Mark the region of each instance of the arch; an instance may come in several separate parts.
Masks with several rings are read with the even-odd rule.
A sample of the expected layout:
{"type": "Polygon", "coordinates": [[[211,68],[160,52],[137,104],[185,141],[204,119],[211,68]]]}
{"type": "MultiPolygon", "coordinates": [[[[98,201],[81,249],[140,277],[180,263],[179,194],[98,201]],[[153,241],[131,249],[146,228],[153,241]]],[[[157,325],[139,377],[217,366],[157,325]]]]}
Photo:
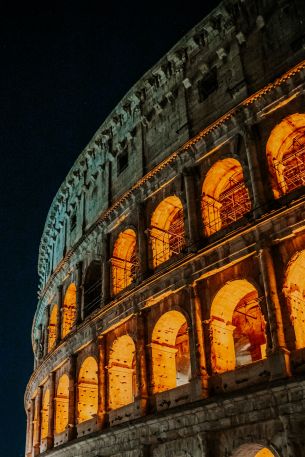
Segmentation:
{"type": "Polygon", "coordinates": [[[210,319],[211,347],[212,371],[220,373],[232,370],[239,366],[254,362],[265,357],[266,351],[265,321],[260,308],[260,301],[257,290],[251,283],[244,279],[238,279],[226,283],[217,293],[212,303],[210,319]]]}
{"type": "Polygon", "coordinates": [[[261,444],[253,443],[249,444],[245,444],[239,447],[238,449],[233,452],[232,457],[277,457],[277,454],[275,454],[268,448],[261,444]]]}
{"type": "Polygon", "coordinates": [[[245,185],[243,171],[240,162],[233,158],[228,158],[218,161],[210,168],[204,180],[202,188],[201,208],[205,231],[207,237],[236,221],[242,217],[251,210],[251,203],[248,191],[245,185]]]}
{"type": "Polygon", "coordinates": [[[49,414],[50,400],[50,393],[49,389],[47,389],[44,394],[42,403],[41,418],[41,440],[44,440],[48,435],[49,414]]]}
{"type": "Polygon", "coordinates": [[[181,252],[185,246],[185,238],[184,219],[182,202],[178,197],[173,195],[164,199],[156,208],[153,213],[151,218],[150,235],[150,239],[152,250],[152,262],[154,268],[181,252]]]}
{"type": "Polygon", "coordinates": [[[52,351],[50,350],[55,346],[57,337],[57,333],[58,315],[58,305],[54,304],[51,312],[49,321],[48,338],[48,351],[52,351]]]}
{"type": "Polygon", "coordinates": [[[269,168],[272,179],[272,187],[275,198],[279,198],[282,195],[290,192],[295,189],[305,185],[305,114],[295,113],[284,118],[279,124],[275,126],[270,135],[266,145],[266,151],[269,168]]]}
{"type": "Polygon", "coordinates": [[[56,391],[55,406],[55,432],[58,434],[64,432],[68,424],[69,397],[69,377],[65,374],[59,378],[58,386],[56,391]]]}
{"type": "Polygon", "coordinates": [[[110,351],[108,367],[109,385],[109,405],[112,410],[116,409],[133,402],[136,394],[135,345],[133,339],[128,335],[123,335],[114,341],[111,347],[110,351]]]}
{"type": "Polygon", "coordinates": [[[135,231],[131,229],[127,229],[120,233],[115,242],[111,261],[112,279],[112,292],[114,296],[130,285],[136,278],[138,270],[138,261],[136,253],[136,243],[137,239],[135,231]]]}
{"type": "Polygon", "coordinates": [[[190,374],[190,355],[188,331],[188,325],[185,316],[179,311],[173,310],[167,312],[161,316],[155,325],[152,334],[151,346],[152,362],[152,379],[154,393],[160,392],[171,389],[189,382],[190,374]]]}
{"type": "Polygon", "coordinates": [[[62,330],[62,338],[64,338],[71,330],[75,322],[76,316],[76,285],[72,282],[67,289],[64,299],[63,304],[62,330]]]}
{"type": "Polygon", "coordinates": [[[96,309],[100,307],[101,303],[101,262],[95,260],[90,263],[87,269],[85,276],[84,285],[84,316],[87,316],[96,309]]]}
{"type": "Polygon", "coordinates": [[[283,291],[287,301],[290,318],[295,334],[295,345],[296,349],[305,347],[305,250],[304,250],[297,253],[291,260],[286,271],[285,280],[283,291]]]}
{"type": "Polygon", "coordinates": [[[77,415],[77,419],[78,423],[80,423],[91,419],[95,415],[97,414],[98,406],[98,368],[97,363],[94,357],[88,356],[83,362],[80,369],[78,377],[78,392],[77,415]]]}

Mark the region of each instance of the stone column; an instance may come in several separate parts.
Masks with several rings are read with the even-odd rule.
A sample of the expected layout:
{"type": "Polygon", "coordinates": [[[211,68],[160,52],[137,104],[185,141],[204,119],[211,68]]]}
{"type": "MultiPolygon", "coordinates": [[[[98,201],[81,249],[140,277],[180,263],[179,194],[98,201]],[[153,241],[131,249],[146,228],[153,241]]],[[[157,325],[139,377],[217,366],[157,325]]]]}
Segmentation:
{"type": "Polygon", "coordinates": [[[68,439],[71,440],[76,437],[76,407],[77,409],[76,400],[76,391],[77,387],[76,370],[76,365],[77,355],[72,353],[69,358],[69,369],[68,373],[69,379],[69,388],[68,411],[68,439]]]}
{"type": "Polygon", "coordinates": [[[47,445],[47,449],[51,449],[53,447],[54,441],[54,416],[55,412],[54,412],[55,390],[55,372],[51,372],[49,375],[49,390],[50,394],[49,401],[49,409],[48,424],[47,445]]]}
{"type": "Polygon", "coordinates": [[[39,385],[37,396],[36,394],[35,403],[35,412],[34,427],[34,431],[33,452],[33,456],[35,456],[39,455],[40,451],[40,447],[41,425],[41,415],[42,397],[42,393],[43,387],[39,385]]]}
{"type": "Polygon", "coordinates": [[[47,305],[46,309],[45,310],[45,320],[44,339],[44,350],[43,348],[44,357],[48,354],[49,336],[49,328],[50,310],[50,305],[47,305]]]}
{"type": "Polygon", "coordinates": [[[279,373],[273,375],[277,377],[281,375],[290,375],[289,358],[289,352],[286,345],[280,301],[278,295],[276,278],[274,265],[272,255],[269,247],[263,247],[258,254],[260,266],[264,287],[267,311],[272,345],[271,354],[282,354],[281,360],[278,360],[277,364],[279,373]]]}
{"type": "Polygon", "coordinates": [[[241,133],[243,137],[244,141],[247,158],[248,163],[252,189],[253,195],[253,211],[254,217],[259,217],[264,211],[264,207],[266,203],[264,192],[263,182],[262,177],[260,172],[260,168],[258,160],[258,151],[256,142],[253,130],[251,126],[247,126],[243,128],[241,133]]]}
{"type": "Polygon", "coordinates": [[[137,333],[136,344],[136,368],[137,390],[138,388],[137,396],[140,402],[140,404],[142,415],[145,415],[146,411],[147,404],[148,398],[148,378],[146,358],[146,353],[145,322],[143,313],[139,312],[135,315],[136,323],[136,329],[137,333]]]}
{"type": "Polygon", "coordinates": [[[30,451],[29,453],[32,457],[33,453],[34,438],[35,422],[35,398],[31,400],[31,406],[30,410],[31,416],[29,436],[29,449],[30,451]]]}
{"type": "Polygon", "coordinates": [[[137,208],[137,244],[139,263],[139,269],[138,280],[141,281],[147,276],[148,268],[148,242],[146,234],[146,230],[145,209],[143,203],[138,203],[137,208]]]}
{"type": "Polygon", "coordinates": [[[57,321],[56,340],[56,345],[60,343],[61,339],[61,326],[62,320],[63,300],[63,286],[61,285],[59,286],[58,287],[58,310],[57,321]]]}
{"type": "Polygon", "coordinates": [[[188,248],[189,252],[195,252],[197,244],[200,238],[200,232],[198,215],[202,214],[201,213],[200,205],[198,204],[196,196],[195,175],[195,171],[192,167],[188,169],[184,169],[183,174],[185,190],[187,207],[187,222],[188,244],[188,248]]]}
{"type": "Polygon", "coordinates": [[[83,262],[81,261],[77,263],[77,290],[76,292],[77,308],[76,325],[80,323],[81,323],[84,318],[84,313],[83,304],[84,306],[83,299],[83,262]]]}
{"type": "Polygon", "coordinates": [[[32,426],[33,422],[32,411],[31,405],[27,410],[27,419],[26,438],[26,457],[30,457],[32,448],[32,426]]]}
{"type": "Polygon", "coordinates": [[[98,413],[97,411],[99,429],[105,426],[107,418],[107,396],[106,363],[106,340],[104,336],[100,335],[97,340],[98,352],[98,413]]]}
{"type": "Polygon", "coordinates": [[[38,364],[42,363],[41,362],[43,357],[44,339],[44,335],[42,327],[42,324],[39,324],[37,331],[38,350],[38,358],[37,356],[38,364]]]}
{"type": "Polygon", "coordinates": [[[193,331],[194,342],[196,353],[196,371],[195,376],[200,378],[201,384],[202,396],[207,398],[208,394],[208,375],[207,370],[205,349],[202,316],[201,303],[196,284],[190,287],[190,292],[191,312],[193,331]]]}
{"type": "Polygon", "coordinates": [[[102,302],[104,306],[109,300],[110,296],[110,271],[109,250],[109,238],[105,233],[102,239],[103,244],[102,249],[103,254],[102,255],[102,302]]]}

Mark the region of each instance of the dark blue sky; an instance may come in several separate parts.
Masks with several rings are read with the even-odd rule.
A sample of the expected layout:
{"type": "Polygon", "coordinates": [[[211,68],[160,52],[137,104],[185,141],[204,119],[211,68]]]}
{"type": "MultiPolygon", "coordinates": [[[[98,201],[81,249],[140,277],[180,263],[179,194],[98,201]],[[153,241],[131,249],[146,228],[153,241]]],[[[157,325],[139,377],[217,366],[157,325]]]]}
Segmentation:
{"type": "Polygon", "coordinates": [[[0,242],[2,257],[0,264],[1,289],[0,298],[1,317],[0,322],[0,456],[19,457],[24,455],[25,423],[23,396],[26,383],[32,371],[33,362],[30,337],[32,320],[37,302],[37,280],[36,267],[39,243],[48,209],[57,190],[77,156],[115,105],[136,81],[193,26],[218,4],[217,0],[178,2],[180,1],[142,2],[140,6],[134,1],[86,2],[43,2],[36,8],[28,2],[21,4],[9,2],[10,10],[0,5],[0,121],[1,186],[0,199],[0,242]]]}

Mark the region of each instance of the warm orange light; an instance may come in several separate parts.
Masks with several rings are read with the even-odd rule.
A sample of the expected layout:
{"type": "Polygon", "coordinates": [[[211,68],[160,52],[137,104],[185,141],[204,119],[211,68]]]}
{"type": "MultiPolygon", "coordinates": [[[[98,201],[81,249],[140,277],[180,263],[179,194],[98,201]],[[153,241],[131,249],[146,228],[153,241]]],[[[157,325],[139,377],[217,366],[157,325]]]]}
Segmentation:
{"type": "Polygon", "coordinates": [[[86,421],[90,419],[97,414],[98,404],[98,380],[97,371],[98,369],[96,360],[92,357],[87,357],[84,361],[80,369],[78,379],[78,392],[77,419],[79,423],[86,421]]]}
{"type": "Polygon", "coordinates": [[[49,351],[55,346],[57,334],[58,311],[58,306],[55,304],[52,309],[50,316],[49,323],[48,344],[48,351],[49,351]]]}
{"type": "Polygon", "coordinates": [[[261,449],[255,456],[256,457],[274,457],[274,455],[269,449],[265,448],[261,449]]]}
{"type": "Polygon", "coordinates": [[[152,248],[153,266],[156,267],[173,256],[179,254],[185,245],[185,235],[184,224],[183,207],[179,198],[175,196],[170,196],[165,199],[158,205],[153,214],[151,219],[150,236],[151,244],[152,248]]]}
{"type": "Polygon", "coordinates": [[[290,262],[286,272],[284,288],[283,291],[287,299],[290,317],[295,333],[295,345],[297,349],[305,347],[305,250],[304,250],[296,254],[290,262]]]}
{"type": "Polygon", "coordinates": [[[272,130],[266,146],[267,157],[272,178],[272,186],[275,198],[279,198],[280,196],[289,192],[301,186],[305,185],[305,114],[300,114],[296,113],[285,118],[272,130]]]}
{"type": "Polygon", "coordinates": [[[49,389],[47,389],[44,394],[43,398],[41,414],[41,440],[47,438],[48,434],[49,411],[50,401],[50,394],[49,389]]]}
{"type": "Polygon", "coordinates": [[[66,292],[63,305],[62,328],[62,338],[64,338],[71,330],[75,321],[76,317],[76,285],[73,283],[71,283],[68,288],[66,292]]]}
{"type": "Polygon", "coordinates": [[[183,314],[177,311],[169,311],[161,316],[157,322],[153,330],[151,347],[152,359],[152,364],[153,386],[154,393],[171,389],[188,382],[190,377],[190,364],[189,341],[187,330],[187,323],[183,314]]]}
{"type": "Polygon", "coordinates": [[[135,368],[135,345],[132,339],[129,335],[123,335],[114,341],[111,348],[108,367],[109,385],[109,403],[110,409],[116,409],[133,402],[136,393],[135,368]]]}
{"type": "Polygon", "coordinates": [[[64,432],[68,424],[69,395],[69,377],[65,374],[60,377],[58,384],[55,400],[55,432],[58,434],[64,432]]]}
{"type": "Polygon", "coordinates": [[[235,158],[229,158],[219,161],[214,164],[208,172],[204,181],[202,189],[202,198],[201,202],[202,210],[202,214],[205,230],[205,234],[209,236],[226,226],[241,218],[245,214],[250,211],[251,207],[248,191],[244,183],[243,171],[240,163],[235,158]]]}
{"type": "Polygon", "coordinates": [[[114,246],[112,260],[112,291],[113,295],[117,294],[133,282],[136,277],[138,266],[138,261],[136,255],[136,235],[135,231],[131,229],[127,229],[119,234],[114,246]]]}
{"type": "Polygon", "coordinates": [[[266,352],[265,322],[260,309],[257,291],[253,285],[246,280],[235,280],[229,282],[218,291],[212,303],[210,324],[211,334],[211,353],[213,372],[223,372],[233,370],[238,366],[253,362],[265,357],[266,352]]]}

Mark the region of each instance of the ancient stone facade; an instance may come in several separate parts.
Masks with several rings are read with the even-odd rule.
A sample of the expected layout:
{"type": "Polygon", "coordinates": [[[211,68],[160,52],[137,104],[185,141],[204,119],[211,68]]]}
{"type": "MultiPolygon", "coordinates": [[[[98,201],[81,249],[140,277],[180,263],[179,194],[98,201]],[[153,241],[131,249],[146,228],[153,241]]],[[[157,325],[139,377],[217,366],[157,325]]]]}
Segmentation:
{"type": "Polygon", "coordinates": [[[24,394],[27,423],[26,457],[46,454],[58,457],[114,456],[119,457],[290,457],[305,456],[305,221],[305,5],[303,0],[224,0],[210,15],[199,23],[126,94],[80,155],[54,199],[47,218],[39,253],[39,300],[31,332],[36,366],[24,394]]]}

